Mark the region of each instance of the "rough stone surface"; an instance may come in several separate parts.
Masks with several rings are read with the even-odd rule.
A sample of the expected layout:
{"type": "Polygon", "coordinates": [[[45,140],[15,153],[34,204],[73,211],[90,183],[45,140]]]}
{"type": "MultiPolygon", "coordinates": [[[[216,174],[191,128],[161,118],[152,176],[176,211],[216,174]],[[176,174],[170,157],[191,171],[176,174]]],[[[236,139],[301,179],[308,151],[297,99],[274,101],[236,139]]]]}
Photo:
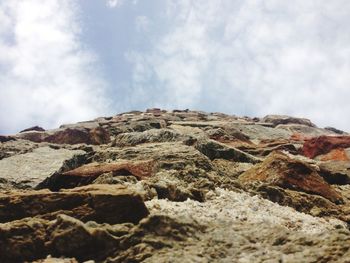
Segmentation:
{"type": "Polygon", "coordinates": [[[261,118],[186,110],[169,111],[155,108],[144,111],[134,111],[77,123],[61,125],[58,129],[44,131],[35,127],[14,135],[0,137],[0,262],[161,262],[331,262],[346,263],[350,257],[350,149],[347,133],[333,128],[318,128],[309,120],[290,116],[272,115],[261,118]]]}
{"type": "Polygon", "coordinates": [[[16,191],[0,194],[0,222],[6,222],[20,219],[28,217],[38,217],[51,220],[58,214],[65,214],[81,220],[85,222],[90,220],[115,224],[118,223],[131,222],[136,223],[148,214],[148,212],[140,196],[123,186],[117,185],[103,185],[95,184],[90,186],[86,186],[58,192],[51,192],[47,190],[20,192],[16,191]]]}
{"type": "Polygon", "coordinates": [[[269,156],[260,164],[255,166],[241,175],[240,174],[239,181],[244,184],[253,184],[257,182],[261,182],[267,184],[304,192],[319,195],[335,203],[343,201],[341,195],[319,175],[315,169],[309,165],[298,160],[292,159],[282,153],[276,152],[269,156]]]}
{"type": "Polygon", "coordinates": [[[350,146],[350,136],[319,136],[321,137],[312,138],[306,141],[303,146],[303,151],[304,155],[310,158],[313,158],[317,156],[322,154],[326,154],[335,149],[340,149],[349,148],[350,146]]]}
{"type": "Polygon", "coordinates": [[[80,159],[84,159],[85,152],[80,150],[54,149],[45,145],[45,147],[36,148],[31,152],[16,155],[0,160],[0,189],[15,188],[19,188],[23,189],[30,188],[34,188],[40,184],[45,179],[55,173],[65,168],[65,166],[68,162],[80,159]]]}
{"type": "Polygon", "coordinates": [[[283,115],[266,115],[262,120],[262,122],[272,123],[275,127],[276,126],[280,124],[300,124],[311,127],[316,127],[315,123],[314,125],[310,120],[303,118],[299,118],[283,115]]]}

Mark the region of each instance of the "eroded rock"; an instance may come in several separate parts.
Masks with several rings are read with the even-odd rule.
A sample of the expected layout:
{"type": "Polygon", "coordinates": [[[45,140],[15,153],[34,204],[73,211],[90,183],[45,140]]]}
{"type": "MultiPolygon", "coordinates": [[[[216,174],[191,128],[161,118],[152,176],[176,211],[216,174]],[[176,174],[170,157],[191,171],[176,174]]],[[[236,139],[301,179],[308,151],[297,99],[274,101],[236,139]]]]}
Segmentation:
{"type": "Polygon", "coordinates": [[[58,149],[54,149],[48,146],[37,148],[27,153],[16,155],[0,160],[0,189],[18,188],[22,189],[35,188],[48,177],[67,168],[66,166],[71,162],[84,163],[85,161],[85,156],[86,152],[79,150],[58,149]]]}
{"type": "Polygon", "coordinates": [[[341,194],[339,193],[320,176],[314,168],[309,165],[298,160],[292,159],[280,152],[275,152],[268,156],[262,163],[255,166],[238,177],[240,182],[245,185],[253,184],[257,182],[262,182],[267,184],[289,189],[300,191],[311,194],[317,194],[335,203],[342,202],[341,194]]]}
{"type": "Polygon", "coordinates": [[[312,138],[306,141],[303,146],[303,151],[304,155],[310,158],[314,158],[319,155],[328,153],[332,150],[337,149],[342,149],[350,147],[350,136],[319,136],[321,137],[312,138]]]}
{"type": "Polygon", "coordinates": [[[49,220],[54,219],[57,214],[65,214],[76,218],[85,222],[92,220],[97,222],[114,224],[128,222],[136,223],[144,217],[148,215],[148,211],[139,195],[123,186],[117,185],[103,185],[93,184],[95,185],[86,186],[58,192],[52,192],[48,190],[30,191],[23,192],[15,191],[0,194],[0,222],[6,222],[20,219],[28,217],[37,217],[49,220]]]}

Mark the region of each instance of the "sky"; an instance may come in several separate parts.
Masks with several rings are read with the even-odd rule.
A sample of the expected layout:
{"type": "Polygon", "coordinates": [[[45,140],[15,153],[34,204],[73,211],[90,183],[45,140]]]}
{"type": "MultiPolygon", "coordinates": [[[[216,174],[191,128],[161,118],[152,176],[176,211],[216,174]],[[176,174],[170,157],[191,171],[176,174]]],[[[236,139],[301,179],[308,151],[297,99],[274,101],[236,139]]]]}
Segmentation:
{"type": "Polygon", "coordinates": [[[346,0],[297,0],[291,1],[269,0],[57,0],[0,0],[0,134],[10,134],[35,125],[50,129],[66,123],[88,120],[101,116],[111,116],[122,112],[156,107],[166,109],[190,109],[233,114],[241,116],[262,117],[268,114],[283,114],[308,118],[321,127],[330,126],[350,131],[350,1],[346,0]]]}

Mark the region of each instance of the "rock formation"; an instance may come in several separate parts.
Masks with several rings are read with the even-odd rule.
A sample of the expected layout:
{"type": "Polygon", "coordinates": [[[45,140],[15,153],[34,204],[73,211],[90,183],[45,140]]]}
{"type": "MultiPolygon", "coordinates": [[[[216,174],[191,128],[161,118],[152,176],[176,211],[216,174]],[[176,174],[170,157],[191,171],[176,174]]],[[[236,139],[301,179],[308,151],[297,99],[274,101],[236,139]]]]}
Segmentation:
{"type": "Polygon", "coordinates": [[[65,124],[54,130],[45,130],[37,125],[10,136],[0,135],[0,262],[226,262],[350,262],[350,135],[335,128],[319,128],[308,119],[279,115],[269,115],[263,118],[253,118],[186,110],[169,111],[153,108],[144,112],[134,111],[74,124],[65,124]]]}

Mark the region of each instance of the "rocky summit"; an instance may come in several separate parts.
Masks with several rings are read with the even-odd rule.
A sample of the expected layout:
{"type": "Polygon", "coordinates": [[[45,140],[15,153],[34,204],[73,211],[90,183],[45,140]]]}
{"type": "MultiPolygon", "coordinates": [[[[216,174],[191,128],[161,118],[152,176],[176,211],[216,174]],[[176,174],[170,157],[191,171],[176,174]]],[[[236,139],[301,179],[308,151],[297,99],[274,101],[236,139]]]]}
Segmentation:
{"type": "Polygon", "coordinates": [[[154,108],[144,112],[134,111],[63,126],[49,131],[35,125],[11,136],[0,135],[0,262],[194,262],[350,262],[350,134],[332,127],[320,128],[307,119],[278,115],[267,115],[263,119],[187,110],[168,111],[154,108]]]}

